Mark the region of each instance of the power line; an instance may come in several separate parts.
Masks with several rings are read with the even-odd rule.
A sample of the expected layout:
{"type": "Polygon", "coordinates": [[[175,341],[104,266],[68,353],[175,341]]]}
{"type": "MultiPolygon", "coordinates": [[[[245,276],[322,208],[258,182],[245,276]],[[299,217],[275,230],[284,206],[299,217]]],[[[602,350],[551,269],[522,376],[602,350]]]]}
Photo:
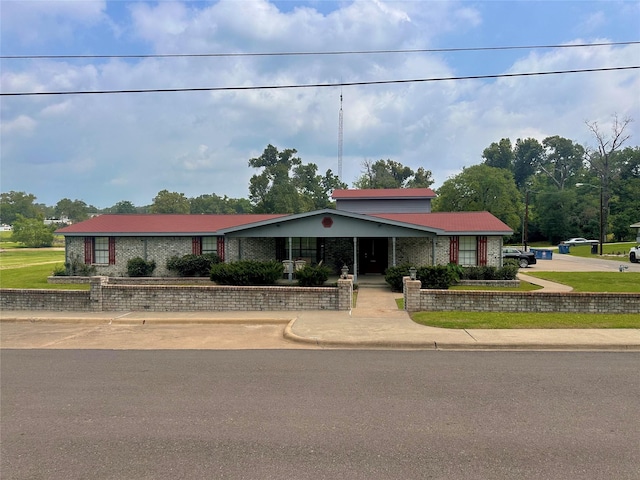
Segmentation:
{"type": "Polygon", "coordinates": [[[445,48],[417,49],[377,50],[334,51],[318,52],[262,52],[250,53],[246,52],[234,53],[205,53],[173,54],[139,54],[105,55],[84,54],[73,55],[1,55],[0,59],[8,60],[13,59],[98,59],[119,58],[124,59],[143,58],[187,58],[210,57],[258,57],[281,56],[324,56],[347,55],[389,54],[410,53],[445,53],[491,51],[521,50],[526,49],[577,48],[611,46],[619,46],[640,44],[640,41],[629,41],[625,42],[608,42],[573,44],[547,45],[513,46],[479,47],[445,48]]]}
{"type": "Polygon", "coordinates": [[[173,88],[155,89],[98,90],[94,91],[65,91],[43,92],[20,92],[0,93],[0,96],[33,96],[56,95],[85,95],[108,94],[147,93],[162,93],[177,92],[228,91],[267,90],[307,88],[319,88],[395,84],[418,83],[449,81],[506,78],[581,73],[613,71],[639,69],[640,66],[623,66],[618,67],[565,70],[540,72],[514,73],[451,77],[393,80],[349,82],[309,84],[279,85],[253,86],[218,87],[173,88]]]}

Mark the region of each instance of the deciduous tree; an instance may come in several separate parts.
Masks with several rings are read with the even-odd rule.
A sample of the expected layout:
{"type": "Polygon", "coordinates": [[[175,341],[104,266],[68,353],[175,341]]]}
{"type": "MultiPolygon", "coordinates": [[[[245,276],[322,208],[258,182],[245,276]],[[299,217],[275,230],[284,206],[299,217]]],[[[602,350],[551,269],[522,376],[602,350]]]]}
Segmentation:
{"type": "Polygon", "coordinates": [[[54,236],[51,228],[43,223],[43,218],[26,218],[19,214],[13,224],[12,237],[12,241],[18,242],[23,244],[27,247],[33,248],[50,247],[53,243],[54,236]]]}

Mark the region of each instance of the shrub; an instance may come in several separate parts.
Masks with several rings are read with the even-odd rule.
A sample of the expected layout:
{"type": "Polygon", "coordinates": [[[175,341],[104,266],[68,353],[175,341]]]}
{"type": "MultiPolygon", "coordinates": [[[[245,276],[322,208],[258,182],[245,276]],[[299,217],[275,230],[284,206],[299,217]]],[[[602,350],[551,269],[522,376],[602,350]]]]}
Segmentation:
{"type": "Polygon", "coordinates": [[[503,267],[483,266],[464,267],[461,278],[467,280],[511,280],[515,279],[518,271],[518,265],[517,260],[510,259],[505,261],[503,267]]]}
{"type": "Polygon", "coordinates": [[[210,275],[212,265],[220,263],[219,257],[213,253],[201,255],[190,254],[179,257],[175,256],[168,259],[166,266],[168,270],[176,272],[177,275],[181,277],[205,277],[210,275]]]}
{"type": "Polygon", "coordinates": [[[54,269],[52,273],[53,276],[67,276],[67,270],[65,266],[66,265],[57,265],[54,269]]]}
{"type": "Polygon", "coordinates": [[[393,291],[402,291],[403,287],[403,282],[402,280],[404,276],[409,276],[409,268],[412,266],[408,264],[401,264],[403,265],[393,266],[388,268],[385,272],[385,282],[388,283],[393,291]]]}
{"type": "Polygon", "coordinates": [[[235,262],[214,264],[211,268],[210,279],[216,283],[226,285],[271,285],[276,284],[277,280],[281,278],[283,273],[283,268],[282,263],[275,261],[263,262],[246,260],[235,262]]]}
{"type": "Polygon", "coordinates": [[[128,260],[127,265],[127,270],[128,276],[133,277],[146,277],[151,276],[156,267],[156,264],[154,260],[147,261],[140,257],[135,257],[128,260]]]}
{"type": "Polygon", "coordinates": [[[64,270],[56,268],[53,273],[54,276],[92,276],[96,274],[96,270],[95,266],[86,264],[82,261],[78,255],[76,255],[71,257],[69,261],[65,262],[64,266],[64,270]]]}
{"type": "Polygon", "coordinates": [[[307,287],[322,286],[327,280],[331,272],[331,268],[324,266],[313,266],[307,265],[295,273],[298,281],[299,286],[307,287]]]}
{"type": "Polygon", "coordinates": [[[422,283],[421,288],[428,289],[448,289],[456,280],[456,274],[454,269],[448,266],[437,265],[435,266],[426,266],[418,268],[417,273],[417,277],[422,283]]]}

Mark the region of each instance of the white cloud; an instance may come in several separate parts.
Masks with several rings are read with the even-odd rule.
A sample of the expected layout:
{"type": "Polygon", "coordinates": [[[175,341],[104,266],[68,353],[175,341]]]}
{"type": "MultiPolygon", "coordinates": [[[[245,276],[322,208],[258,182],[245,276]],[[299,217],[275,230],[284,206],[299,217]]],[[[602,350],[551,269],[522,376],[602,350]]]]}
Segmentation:
{"type": "MultiPolygon", "coordinates": [[[[38,141],[23,142],[8,135],[2,137],[3,186],[17,185],[53,205],[60,197],[80,198],[98,206],[109,206],[124,198],[145,206],[162,188],[195,196],[208,193],[246,198],[252,169],[247,166],[248,159],[259,155],[269,142],[280,148],[296,148],[304,161],[317,163],[320,171],[337,170],[337,147],[339,96],[344,96],[344,144],[343,179],[350,183],[358,177],[364,159],[391,158],[415,169],[422,166],[433,171],[437,186],[464,166],[480,162],[483,149],[498,140],[560,135],[582,143],[590,141],[584,120],[609,121],[612,113],[636,118],[632,133],[638,138],[640,80],[634,71],[481,81],[477,80],[311,89],[7,98],[2,103],[2,129],[20,127],[38,141]],[[19,171],[49,167],[46,184],[25,184],[19,171]],[[38,188],[48,189],[48,198],[38,188]]],[[[131,4],[131,16],[115,25],[148,45],[152,52],[255,52],[428,48],[443,38],[483,26],[481,11],[467,3],[354,1],[324,15],[306,6],[283,13],[265,0],[239,1],[224,0],[213,4],[165,2],[131,4]]],[[[2,70],[2,91],[30,91],[242,86],[445,77],[453,76],[459,67],[442,55],[404,54],[390,55],[254,57],[76,61],[34,61],[2,70]]],[[[582,49],[560,49],[524,54],[507,68],[515,72],[637,64],[637,46],[582,49]]],[[[103,8],[98,4],[84,13],[90,21],[102,22],[103,8]]],[[[79,20],[70,13],[69,25],[79,20]]]]}
{"type": "Polygon", "coordinates": [[[19,115],[19,116],[10,121],[1,123],[1,131],[3,135],[10,135],[27,134],[33,132],[37,125],[37,122],[32,118],[26,115],[19,115]]]}

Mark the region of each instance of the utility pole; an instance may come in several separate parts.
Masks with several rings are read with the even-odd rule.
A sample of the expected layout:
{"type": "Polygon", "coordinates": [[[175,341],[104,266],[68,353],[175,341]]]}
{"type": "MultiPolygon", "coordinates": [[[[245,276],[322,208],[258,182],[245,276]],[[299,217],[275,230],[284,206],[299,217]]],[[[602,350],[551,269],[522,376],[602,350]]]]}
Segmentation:
{"type": "Polygon", "coordinates": [[[339,124],[338,129],[338,177],[342,182],[342,173],[343,151],[343,110],[342,105],[343,97],[341,92],[340,97],[339,124]]]}

